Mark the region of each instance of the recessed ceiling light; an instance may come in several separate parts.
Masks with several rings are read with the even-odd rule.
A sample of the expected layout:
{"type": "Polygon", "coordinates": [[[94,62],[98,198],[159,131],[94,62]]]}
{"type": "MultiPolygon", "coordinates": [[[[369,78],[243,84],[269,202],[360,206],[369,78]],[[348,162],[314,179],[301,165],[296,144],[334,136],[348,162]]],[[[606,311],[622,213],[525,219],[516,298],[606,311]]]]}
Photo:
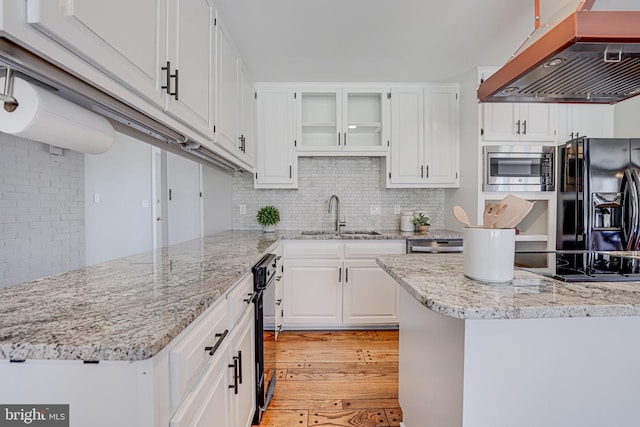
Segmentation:
{"type": "Polygon", "coordinates": [[[502,93],[509,94],[514,92],[520,89],[518,88],[520,87],[511,86],[513,87],[508,87],[503,90],[502,89],[502,93]]]}
{"type": "Polygon", "coordinates": [[[552,67],[554,67],[561,64],[565,60],[562,58],[556,58],[554,59],[549,61],[544,64],[543,67],[547,68],[552,67]]]}

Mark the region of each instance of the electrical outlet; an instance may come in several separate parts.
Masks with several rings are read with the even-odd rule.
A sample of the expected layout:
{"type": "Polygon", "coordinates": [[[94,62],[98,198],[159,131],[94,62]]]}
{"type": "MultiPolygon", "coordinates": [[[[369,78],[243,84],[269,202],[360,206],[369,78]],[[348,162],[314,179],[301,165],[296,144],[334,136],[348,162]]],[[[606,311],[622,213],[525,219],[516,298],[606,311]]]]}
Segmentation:
{"type": "Polygon", "coordinates": [[[245,215],[246,213],[246,205],[242,204],[240,204],[239,207],[239,212],[241,215],[245,215]]]}
{"type": "Polygon", "coordinates": [[[381,215],[381,207],[378,205],[370,205],[370,215],[374,215],[378,216],[381,215]]]}
{"type": "Polygon", "coordinates": [[[94,203],[100,203],[100,194],[98,193],[94,193],[93,197],[94,203]]]}
{"type": "Polygon", "coordinates": [[[399,215],[397,214],[401,214],[401,206],[396,204],[395,206],[394,204],[394,214],[399,215]]]}

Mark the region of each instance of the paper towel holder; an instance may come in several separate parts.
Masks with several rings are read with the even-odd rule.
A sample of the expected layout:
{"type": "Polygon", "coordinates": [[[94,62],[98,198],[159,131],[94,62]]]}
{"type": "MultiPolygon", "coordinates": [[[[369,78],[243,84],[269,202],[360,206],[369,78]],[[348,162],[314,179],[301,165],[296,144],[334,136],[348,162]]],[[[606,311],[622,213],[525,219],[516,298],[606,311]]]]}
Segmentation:
{"type": "Polygon", "coordinates": [[[16,110],[19,104],[17,100],[13,96],[14,74],[14,70],[8,66],[6,69],[6,73],[4,89],[4,93],[0,93],[0,100],[3,101],[3,107],[6,111],[10,113],[16,110]]]}

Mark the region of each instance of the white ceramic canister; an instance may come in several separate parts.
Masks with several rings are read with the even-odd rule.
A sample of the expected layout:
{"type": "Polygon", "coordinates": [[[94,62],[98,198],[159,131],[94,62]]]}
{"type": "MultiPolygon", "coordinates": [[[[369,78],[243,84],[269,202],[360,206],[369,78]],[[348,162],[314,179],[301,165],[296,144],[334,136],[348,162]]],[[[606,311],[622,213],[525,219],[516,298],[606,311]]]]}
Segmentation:
{"type": "Polygon", "coordinates": [[[504,283],[513,280],[515,249],[515,229],[463,228],[463,263],[465,276],[475,280],[486,282],[504,283]]]}
{"type": "Polygon", "coordinates": [[[401,212],[400,227],[400,231],[405,232],[413,232],[415,229],[413,222],[414,218],[414,210],[403,210],[401,212]]]}

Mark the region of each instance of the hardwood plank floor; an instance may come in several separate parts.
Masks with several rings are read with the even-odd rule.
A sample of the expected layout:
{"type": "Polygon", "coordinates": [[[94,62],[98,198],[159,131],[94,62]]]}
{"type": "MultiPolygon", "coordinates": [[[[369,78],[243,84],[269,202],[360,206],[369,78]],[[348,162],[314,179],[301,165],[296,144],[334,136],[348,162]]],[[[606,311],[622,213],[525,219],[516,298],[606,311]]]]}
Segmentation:
{"type": "Polygon", "coordinates": [[[398,331],[285,331],[280,334],[276,345],[277,376],[278,380],[274,396],[260,426],[265,427],[319,426],[344,427],[397,427],[403,418],[398,402],[398,331]]]}

